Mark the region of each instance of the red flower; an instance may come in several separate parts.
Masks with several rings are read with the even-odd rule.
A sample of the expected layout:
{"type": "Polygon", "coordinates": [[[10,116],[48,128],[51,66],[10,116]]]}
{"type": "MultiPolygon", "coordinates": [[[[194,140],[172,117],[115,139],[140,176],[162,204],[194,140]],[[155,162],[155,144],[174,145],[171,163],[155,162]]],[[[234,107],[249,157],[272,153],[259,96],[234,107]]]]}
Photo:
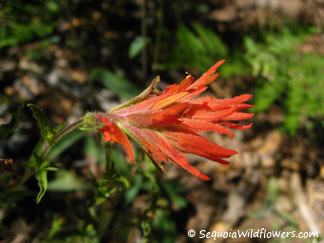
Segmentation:
{"type": "Polygon", "coordinates": [[[248,100],[253,96],[247,94],[238,96],[231,99],[217,99],[213,97],[207,96],[197,99],[193,99],[207,89],[207,85],[218,77],[216,70],[225,60],[218,62],[213,66],[195,82],[193,77],[189,74],[179,85],[175,84],[168,86],[162,93],[154,87],[160,78],[155,79],[150,86],[140,95],[134,98],[128,102],[112,110],[108,113],[97,113],[93,114],[104,126],[98,129],[102,133],[104,142],[110,141],[120,143],[124,148],[129,159],[135,164],[135,161],[131,145],[125,133],[135,140],[145,151],[155,164],[159,167],[162,167],[160,161],[172,161],[175,165],[204,180],[209,180],[209,178],[194,167],[189,164],[182,153],[192,153],[223,164],[229,164],[222,158],[228,158],[237,153],[236,151],[227,149],[216,144],[201,136],[197,132],[215,131],[233,137],[232,131],[228,128],[239,129],[245,129],[250,128],[253,124],[245,125],[239,125],[229,121],[243,120],[251,118],[253,114],[240,112],[240,110],[248,108],[253,105],[242,103],[248,100]]]}

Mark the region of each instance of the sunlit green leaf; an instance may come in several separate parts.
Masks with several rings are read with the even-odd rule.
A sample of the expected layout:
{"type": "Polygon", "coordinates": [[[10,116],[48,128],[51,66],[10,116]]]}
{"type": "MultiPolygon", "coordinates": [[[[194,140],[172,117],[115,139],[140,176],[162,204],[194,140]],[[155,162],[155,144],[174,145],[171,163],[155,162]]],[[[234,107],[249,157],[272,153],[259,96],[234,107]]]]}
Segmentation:
{"type": "Polygon", "coordinates": [[[89,186],[84,179],[85,178],[81,178],[74,174],[69,171],[60,169],[56,174],[56,178],[48,183],[48,190],[53,191],[61,191],[66,192],[80,190],[84,190],[89,189],[89,186]]]}
{"type": "Polygon", "coordinates": [[[137,56],[140,52],[146,45],[148,43],[148,39],[146,39],[142,37],[139,36],[134,39],[134,40],[131,44],[129,48],[129,56],[131,59],[137,56]]]}
{"type": "Polygon", "coordinates": [[[115,94],[122,97],[126,99],[129,99],[139,94],[139,91],[135,85],[125,78],[112,72],[105,70],[99,69],[95,69],[90,73],[90,77],[93,79],[101,81],[105,86],[115,94]]]}
{"type": "Polygon", "coordinates": [[[47,161],[43,161],[45,162],[41,162],[41,163],[36,169],[36,178],[38,181],[38,183],[40,190],[37,195],[36,199],[36,203],[40,203],[41,200],[45,194],[47,190],[48,181],[47,180],[47,172],[46,167],[48,163],[47,161]]]}
{"type": "Polygon", "coordinates": [[[47,156],[48,159],[50,160],[57,157],[73,144],[75,143],[85,135],[85,133],[79,130],[74,130],[66,135],[56,144],[54,146],[49,152],[47,156]]]}

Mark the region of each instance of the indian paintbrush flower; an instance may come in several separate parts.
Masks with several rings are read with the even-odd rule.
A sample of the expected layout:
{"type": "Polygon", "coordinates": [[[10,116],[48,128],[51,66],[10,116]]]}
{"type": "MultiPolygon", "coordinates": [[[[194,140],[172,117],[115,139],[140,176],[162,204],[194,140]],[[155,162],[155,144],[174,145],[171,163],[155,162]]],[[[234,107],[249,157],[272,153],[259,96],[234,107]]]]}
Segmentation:
{"type": "Polygon", "coordinates": [[[231,121],[250,119],[254,114],[241,112],[239,111],[253,106],[243,102],[250,99],[253,95],[246,94],[235,97],[231,99],[217,99],[210,96],[206,96],[199,98],[195,98],[207,89],[207,85],[218,77],[217,68],[226,61],[224,60],[218,62],[199,78],[195,82],[193,76],[189,75],[179,84],[174,84],[167,87],[162,93],[155,87],[160,78],[158,76],[147,89],[143,93],[124,104],[111,110],[109,113],[88,113],[83,121],[87,124],[87,120],[95,121],[96,128],[102,135],[104,142],[117,142],[123,146],[130,161],[135,164],[135,159],[131,145],[127,135],[137,142],[144,150],[158,168],[161,168],[161,161],[166,162],[171,161],[177,166],[182,168],[203,180],[209,180],[209,177],[205,175],[197,169],[189,164],[183,154],[188,153],[195,154],[220,163],[225,165],[229,163],[222,158],[228,158],[237,153],[235,150],[230,150],[220,146],[210,141],[196,132],[203,132],[214,131],[234,137],[231,129],[247,129],[251,127],[252,123],[245,125],[239,125],[231,121]]]}

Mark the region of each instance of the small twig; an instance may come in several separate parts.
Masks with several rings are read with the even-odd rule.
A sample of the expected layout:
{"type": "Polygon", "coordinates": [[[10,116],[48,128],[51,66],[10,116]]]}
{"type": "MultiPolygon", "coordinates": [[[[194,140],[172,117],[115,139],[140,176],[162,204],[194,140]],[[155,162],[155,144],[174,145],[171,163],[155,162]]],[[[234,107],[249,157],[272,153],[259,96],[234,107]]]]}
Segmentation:
{"type": "Polygon", "coordinates": [[[9,172],[18,178],[19,176],[19,175],[18,171],[14,168],[12,168],[13,164],[13,159],[11,158],[9,159],[0,159],[0,167],[6,171],[9,172]]]}
{"type": "Polygon", "coordinates": [[[152,69],[155,70],[157,67],[159,57],[159,53],[161,44],[162,31],[163,21],[163,0],[159,0],[159,7],[157,17],[157,22],[156,39],[154,48],[153,61],[152,69]]]}
{"type": "MultiPolygon", "coordinates": [[[[142,16],[141,14],[142,19],[141,24],[141,34],[144,41],[146,41],[147,37],[147,33],[146,16],[146,0],[142,0],[142,4],[141,8],[142,16]]],[[[147,74],[147,51],[146,44],[143,48],[142,53],[142,57],[141,62],[142,60],[142,66],[143,76],[144,80],[146,80],[147,74]]]]}
{"type": "Polygon", "coordinates": [[[301,215],[304,220],[307,224],[310,230],[311,231],[320,233],[321,231],[319,226],[313,214],[309,208],[307,204],[307,202],[305,194],[302,188],[302,185],[300,176],[298,173],[294,173],[291,177],[291,188],[297,205],[301,215]]]}
{"type": "MultiPolygon", "coordinates": [[[[75,128],[79,126],[83,121],[83,119],[82,119],[77,120],[77,121],[66,126],[55,135],[54,140],[56,143],[66,134],[71,131],[75,128]]],[[[26,171],[24,175],[22,176],[17,184],[13,186],[13,189],[16,189],[23,185],[31,176],[35,174],[35,170],[33,169],[26,171]]],[[[51,146],[49,146],[46,142],[42,153],[42,158],[45,158],[50,150],[51,146]]]]}
{"type": "Polygon", "coordinates": [[[13,161],[11,157],[10,159],[0,159],[0,165],[4,165],[2,164],[7,165],[13,165],[13,161]]]}

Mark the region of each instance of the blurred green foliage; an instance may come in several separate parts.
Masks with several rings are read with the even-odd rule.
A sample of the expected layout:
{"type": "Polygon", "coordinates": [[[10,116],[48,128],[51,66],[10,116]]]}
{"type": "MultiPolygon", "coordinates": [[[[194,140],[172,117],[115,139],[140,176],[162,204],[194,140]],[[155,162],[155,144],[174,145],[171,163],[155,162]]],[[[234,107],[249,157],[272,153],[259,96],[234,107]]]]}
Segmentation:
{"type": "MultiPolygon", "coordinates": [[[[235,75],[251,74],[256,80],[256,85],[254,91],[255,112],[260,112],[268,110],[274,102],[284,107],[285,115],[285,129],[289,131],[291,135],[295,135],[297,130],[300,126],[305,127],[311,130],[315,128],[317,122],[323,120],[324,112],[324,86],[323,71],[324,55],[318,54],[313,52],[303,53],[297,48],[304,43],[308,37],[319,32],[319,28],[307,27],[309,28],[302,27],[292,28],[289,24],[280,30],[273,30],[269,31],[263,30],[259,31],[258,38],[253,38],[248,35],[243,37],[244,49],[235,48],[230,51],[228,46],[224,42],[214,31],[195,23],[193,23],[192,30],[181,25],[177,30],[176,35],[177,42],[167,61],[163,64],[159,65],[160,69],[184,68],[184,66],[192,67],[201,72],[205,71],[218,60],[222,59],[226,59],[227,63],[221,67],[222,77],[235,77],[235,75]]],[[[324,126],[323,121],[321,125],[324,126]]]]}
{"type": "Polygon", "coordinates": [[[319,29],[309,28],[306,29],[302,28],[292,31],[286,27],[277,33],[265,32],[263,34],[264,41],[258,42],[249,37],[245,37],[245,48],[246,46],[245,60],[252,66],[252,74],[256,77],[257,81],[255,92],[255,111],[258,112],[268,110],[272,104],[277,103],[285,108],[285,127],[293,136],[300,125],[310,128],[314,128],[315,124],[314,122],[323,120],[324,112],[324,86],[323,71],[324,55],[317,54],[313,52],[303,53],[299,48],[306,38],[312,34],[317,33],[319,29]]]}
{"type": "Polygon", "coordinates": [[[188,28],[184,26],[179,27],[176,32],[177,45],[174,50],[173,57],[174,67],[183,68],[183,63],[189,66],[194,67],[199,71],[203,72],[212,65],[213,65],[216,60],[224,59],[227,55],[228,51],[226,46],[215,32],[196,23],[192,24],[193,32],[188,28]]]}
{"type": "Polygon", "coordinates": [[[129,57],[132,59],[136,57],[147,44],[148,44],[149,40],[144,38],[140,36],[137,36],[130,45],[129,50],[129,57]]]}
{"type": "Polygon", "coordinates": [[[43,1],[39,0],[30,2],[27,1],[11,0],[6,2],[0,12],[1,25],[0,32],[0,48],[16,45],[26,41],[30,41],[36,38],[41,39],[53,33],[57,24],[55,20],[59,14],[60,6],[63,2],[62,0],[56,1],[51,0],[49,1],[43,1]]]}
{"type": "Polygon", "coordinates": [[[117,74],[107,70],[99,69],[93,69],[91,73],[90,74],[90,78],[102,82],[104,86],[118,96],[126,99],[130,99],[139,94],[139,91],[136,86],[135,86],[128,80],[120,75],[117,74]]]}
{"type": "Polygon", "coordinates": [[[167,61],[158,65],[158,68],[163,70],[167,69],[186,68],[194,68],[200,72],[204,72],[205,71],[219,60],[226,59],[228,63],[222,67],[222,77],[229,77],[238,74],[244,73],[248,67],[242,60],[242,53],[237,49],[229,51],[229,48],[216,32],[197,23],[191,23],[191,29],[182,25],[176,29],[176,43],[169,56],[167,61]]]}

